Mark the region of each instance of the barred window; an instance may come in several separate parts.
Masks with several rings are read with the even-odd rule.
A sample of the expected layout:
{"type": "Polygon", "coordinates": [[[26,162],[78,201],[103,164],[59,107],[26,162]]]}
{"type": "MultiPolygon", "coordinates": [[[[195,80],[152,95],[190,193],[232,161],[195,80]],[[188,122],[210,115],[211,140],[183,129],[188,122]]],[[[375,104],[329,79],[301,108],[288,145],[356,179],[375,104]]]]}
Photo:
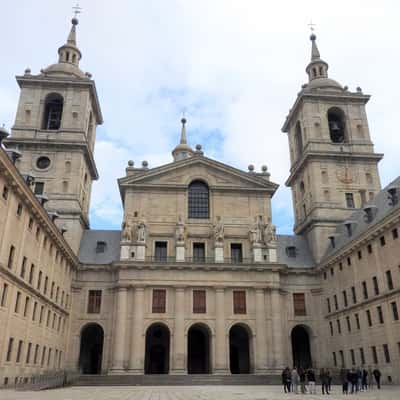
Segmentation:
{"type": "Polygon", "coordinates": [[[193,290],[193,313],[206,313],[206,291],[204,290],[193,290]]]}
{"type": "Polygon", "coordinates": [[[188,196],[188,214],[189,218],[205,219],[209,219],[209,191],[208,186],[204,183],[200,181],[194,181],[189,185],[188,196]]]}
{"type": "Polygon", "coordinates": [[[102,291],[100,290],[89,290],[88,301],[88,313],[100,313],[101,305],[102,291]]]}
{"type": "Polygon", "coordinates": [[[306,314],[305,298],[305,294],[303,293],[293,293],[294,313],[295,316],[305,316],[306,314]]]}
{"type": "Polygon", "coordinates": [[[233,294],[233,302],[234,314],[246,314],[246,292],[243,290],[239,291],[234,291],[233,294]]]}
{"type": "Polygon", "coordinates": [[[165,313],[166,311],[166,291],[163,289],[154,289],[153,291],[152,312],[155,313],[165,313]]]}

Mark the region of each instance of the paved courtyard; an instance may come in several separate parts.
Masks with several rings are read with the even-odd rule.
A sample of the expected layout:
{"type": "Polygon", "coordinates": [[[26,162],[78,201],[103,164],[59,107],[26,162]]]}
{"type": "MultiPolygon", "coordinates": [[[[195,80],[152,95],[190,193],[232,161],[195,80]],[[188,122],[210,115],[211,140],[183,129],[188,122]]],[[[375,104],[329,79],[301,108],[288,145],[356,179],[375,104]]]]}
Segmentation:
{"type": "MultiPolygon", "coordinates": [[[[283,394],[280,386],[185,386],[173,387],[169,386],[167,387],[76,387],[36,392],[19,392],[12,390],[0,390],[0,400],[61,400],[262,400],[301,399],[305,398],[312,399],[327,399],[320,394],[320,387],[317,395],[305,395],[283,394]]],[[[400,386],[391,386],[379,390],[374,390],[349,397],[349,398],[375,400],[400,400],[400,386]]],[[[331,394],[328,398],[332,400],[345,398],[341,393],[340,387],[335,386],[331,394]]]]}

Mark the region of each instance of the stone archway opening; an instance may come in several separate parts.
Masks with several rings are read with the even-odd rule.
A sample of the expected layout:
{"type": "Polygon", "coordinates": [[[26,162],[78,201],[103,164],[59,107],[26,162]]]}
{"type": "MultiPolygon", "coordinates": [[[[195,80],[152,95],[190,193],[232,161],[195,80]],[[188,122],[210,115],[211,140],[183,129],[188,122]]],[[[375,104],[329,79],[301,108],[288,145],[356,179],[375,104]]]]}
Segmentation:
{"type": "Polygon", "coordinates": [[[152,325],[147,329],[146,334],[145,357],[145,374],[169,374],[170,345],[170,331],[165,325],[157,323],[152,325]]]}
{"type": "Polygon", "coordinates": [[[79,369],[82,374],[100,374],[102,367],[102,361],[104,337],[104,333],[103,329],[99,324],[93,323],[94,324],[89,324],[84,327],[81,332],[80,341],[79,369]]]}
{"type": "Polygon", "coordinates": [[[191,326],[188,332],[188,349],[187,368],[189,374],[211,374],[210,363],[210,337],[211,337],[209,329],[201,324],[196,324],[191,326]]]}
{"type": "Polygon", "coordinates": [[[230,370],[232,374],[250,374],[250,336],[248,328],[238,324],[232,326],[229,332],[229,344],[230,366],[230,370]]]}
{"type": "Polygon", "coordinates": [[[293,362],[293,366],[296,367],[308,368],[312,367],[312,361],[310,345],[310,339],[308,331],[306,327],[300,325],[296,325],[292,330],[291,335],[292,350],[293,362]]]}

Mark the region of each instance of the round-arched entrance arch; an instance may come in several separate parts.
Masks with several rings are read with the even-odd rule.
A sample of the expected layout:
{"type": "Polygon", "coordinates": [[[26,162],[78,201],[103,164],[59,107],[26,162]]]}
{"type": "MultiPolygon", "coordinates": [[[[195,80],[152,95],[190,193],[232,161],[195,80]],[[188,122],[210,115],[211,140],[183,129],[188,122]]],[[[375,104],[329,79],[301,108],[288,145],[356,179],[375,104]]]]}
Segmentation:
{"type": "Polygon", "coordinates": [[[250,373],[250,335],[248,327],[246,327],[240,324],[236,324],[231,327],[229,334],[229,343],[230,365],[230,370],[232,374],[246,374],[250,373]]]}
{"type": "Polygon", "coordinates": [[[187,337],[188,339],[188,351],[187,366],[189,374],[210,374],[210,337],[211,337],[210,333],[209,328],[201,324],[195,324],[189,328],[187,337]]]}
{"type": "Polygon", "coordinates": [[[169,374],[170,343],[170,330],[164,325],[159,323],[155,323],[148,328],[146,332],[145,359],[145,374],[169,374]]]}
{"type": "Polygon", "coordinates": [[[90,323],[82,328],[80,338],[79,370],[83,374],[101,374],[102,360],[104,337],[104,332],[102,327],[96,323],[90,323]]]}
{"type": "Polygon", "coordinates": [[[308,330],[307,328],[301,325],[297,325],[292,329],[291,336],[292,350],[293,362],[293,366],[296,367],[308,368],[312,366],[312,362],[310,346],[310,340],[308,330]]]}

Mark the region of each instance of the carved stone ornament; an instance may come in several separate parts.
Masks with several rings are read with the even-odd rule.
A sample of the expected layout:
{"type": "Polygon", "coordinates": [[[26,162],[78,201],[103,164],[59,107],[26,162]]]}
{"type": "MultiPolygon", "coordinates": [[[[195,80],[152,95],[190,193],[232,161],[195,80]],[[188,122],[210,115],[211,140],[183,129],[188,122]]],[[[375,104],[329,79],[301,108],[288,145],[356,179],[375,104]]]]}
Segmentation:
{"type": "Polygon", "coordinates": [[[350,168],[346,166],[347,167],[338,168],[336,171],[336,175],[338,180],[343,183],[350,183],[354,182],[354,175],[350,168]]]}

